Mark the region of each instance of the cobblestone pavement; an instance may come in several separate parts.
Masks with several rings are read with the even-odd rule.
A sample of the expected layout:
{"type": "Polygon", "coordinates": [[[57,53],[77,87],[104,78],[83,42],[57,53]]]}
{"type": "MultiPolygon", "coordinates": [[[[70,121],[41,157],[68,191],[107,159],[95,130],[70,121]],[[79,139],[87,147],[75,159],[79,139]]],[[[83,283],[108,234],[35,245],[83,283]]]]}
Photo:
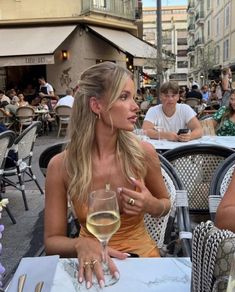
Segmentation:
{"type": "MultiPolygon", "coordinates": [[[[9,206],[17,222],[16,224],[13,224],[5,211],[3,211],[1,222],[5,227],[1,241],[3,248],[0,261],[6,269],[6,272],[2,283],[6,285],[6,284],[14,272],[21,258],[25,256],[34,256],[43,248],[43,219],[44,199],[44,195],[41,195],[34,182],[30,182],[26,184],[26,194],[29,207],[29,211],[25,211],[22,197],[20,192],[12,188],[6,188],[6,196],[9,200],[9,206]]],[[[40,171],[38,163],[39,157],[43,150],[49,146],[65,140],[65,137],[57,138],[56,136],[57,132],[52,132],[47,135],[44,135],[37,138],[34,149],[32,169],[38,180],[40,185],[44,188],[44,178],[40,171]]]]}

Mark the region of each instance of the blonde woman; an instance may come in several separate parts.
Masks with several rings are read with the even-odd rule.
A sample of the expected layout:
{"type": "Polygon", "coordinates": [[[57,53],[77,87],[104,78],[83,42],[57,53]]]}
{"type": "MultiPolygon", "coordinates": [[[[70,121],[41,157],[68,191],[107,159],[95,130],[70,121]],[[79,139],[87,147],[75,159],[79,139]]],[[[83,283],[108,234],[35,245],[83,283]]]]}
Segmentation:
{"type": "MultiPolygon", "coordinates": [[[[104,62],[88,69],[82,74],[78,84],[78,91],[75,97],[70,123],[69,134],[70,142],[65,151],[53,158],[49,164],[46,181],[45,228],[45,245],[47,254],[59,254],[65,257],[78,257],[80,263],[78,280],[82,283],[85,279],[87,288],[92,286],[92,269],[84,267],[84,263],[96,260],[96,264],[93,270],[102,288],[105,284],[101,265],[101,248],[99,242],[86,230],[87,197],[90,192],[94,190],[104,188],[108,185],[111,189],[117,191],[121,217],[121,227],[111,238],[108,251],[109,255],[121,259],[125,259],[130,251],[144,257],[159,256],[159,252],[155,244],[150,238],[145,228],[143,218],[145,212],[157,217],[167,214],[170,208],[170,202],[161,173],[159,160],[155,150],[150,144],[138,140],[132,132],[137,119],[138,107],[134,100],[135,96],[135,89],[132,75],[129,71],[110,62],[104,62]],[[68,197],[72,204],[81,226],[79,238],[70,238],[66,237],[67,203],[68,197]],[[129,203],[132,197],[132,204],[129,203]]],[[[119,277],[118,271],[111,258],[109,258],[109,268],[114,277],[119,277]]]]}

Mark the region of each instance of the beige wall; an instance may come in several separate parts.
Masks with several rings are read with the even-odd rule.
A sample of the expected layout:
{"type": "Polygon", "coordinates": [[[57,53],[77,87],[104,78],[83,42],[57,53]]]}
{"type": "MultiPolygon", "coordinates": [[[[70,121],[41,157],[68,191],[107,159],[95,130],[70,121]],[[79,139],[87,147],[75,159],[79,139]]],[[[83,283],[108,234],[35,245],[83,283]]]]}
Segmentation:
{"type": "Polygon", "coordinates": [[[80,1],[68,0],[65,1],[61,0],[56,0],[52,1],[44,0],[37,1],[33,0],[0,0],[0,20],[13,20],[22,19],[45,18],[55,18],[63,16],[66,17],[73,17],[80,14],[80,1]]]}
{"type": "Polygon", "coordinates": [[[122,66],[126,66],[126,58],[125,54],[106,42],[90,33],[83,30],[77,28],[66,40],[57,50],[55,54],[55,65],[47,65],[47,79],[49,83],[51,83],[56,90],[56,93],[60,95],[64,94],[67,87],[75,87],[82,71],[91,66],[95,64],[97,59],[106,60],[116,60],[116,63],[122,66]],[[68,50],[69,54],[68,60],[64,61],[61,58],[61,50],[65,49],[68,50]]]}

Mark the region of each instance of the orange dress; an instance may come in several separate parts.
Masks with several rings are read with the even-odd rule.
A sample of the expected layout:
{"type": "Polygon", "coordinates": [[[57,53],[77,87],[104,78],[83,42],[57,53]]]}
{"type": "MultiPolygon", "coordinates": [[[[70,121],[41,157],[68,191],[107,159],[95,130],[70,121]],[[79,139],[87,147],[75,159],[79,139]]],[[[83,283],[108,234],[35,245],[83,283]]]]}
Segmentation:
{"type": "MultiPolygon", "coordinates": [[[[135,253],[142,257],[160,257],[159,251],[154,240],[152,240],[145,228],[144,221],[144,217],[142,214],[138,216],[132,216],[124,214],[121,214],[120,218],[121,220],[121,225],[119,229],[111,238],[109,242],[108,246],[114,249],[122,252],[126,252],[135,253]]],[[[73,200],[73,207],[78,219],[81,226],[80,235],[78,236],[85,237],[93,237],[93,235],[87,230],[86,225],[87,206],[84,204],[79,204],[79,200],[73,200]]]]}

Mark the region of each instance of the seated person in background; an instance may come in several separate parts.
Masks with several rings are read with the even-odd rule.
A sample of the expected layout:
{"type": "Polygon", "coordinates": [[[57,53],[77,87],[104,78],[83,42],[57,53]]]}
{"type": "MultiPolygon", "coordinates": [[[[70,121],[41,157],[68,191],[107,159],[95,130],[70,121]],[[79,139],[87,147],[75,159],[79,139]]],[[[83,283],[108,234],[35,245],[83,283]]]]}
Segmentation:
{"type": "Polygon", "coordinates": [[[67,90],[66,88],[66,96],[63,97],[59,99],[55,106],[56,107],[60,105],[64,105],[68,106],[72,108],[74,100],[73,94],[73,90],[72,88],[68,88],[67,90]]]}
{"type": "Polygon", "coordinates": [[[27,84],[26,88],[23,90],[23,94],[25,97],[25,99],[30,105],[32,101],[36,96],[36,89],[32,87],[34,86],[31,84],[27,84]]]}
{"type": "Polygon", "coordinates": [[[201,102],[203,97],[197,85],[192,85],[192,87],[191,91],[189,91],[186,95],[186,99],[189,98],[195,98],[200,100],[201,102]]]}
{"type": "Polygon", "coordinates": [[[13,89],[10,89],[7,93],[7,94],[9,97],[11,101],[11,104],[16,105],[17,105],[17,104],[19,100],[19,99],[16,93],[16,91],[13,87],[13,89]]]}
{"type": "Polygon", "coordinates": [[[3,108],[8,104],[12,103],[11,102],[10,98],[7,96],[6,96],[4,91],[2,90],[0,90],[0,107],[3,108]]]}
{"type": "Polygon", "coordinates": [[[207,104],[209,103],[209,99],[210,95],[209,88],[207,84],[206,84],[201,87],[202,101],[207,104]]]}
{"type": "Polygon", "coordinates": [[[162,177],[159,159],[154,148],[148,143],[139,140],[133,133],[137,116],[138,107],[134,100],[135,92],[133,77],[130,71],[111,62],[103,62],[89,68],[80,75],[79,86],[72,110],[69,127],[69,142],[65,151],[53,157],[48,166],[46,181],[45,223],[45,231],[44,235],[46,254],[59,254],[66,257],[78,257],[80,264],[78,274],[79,283],[85,280],[88,289],[92,284],[91,273],[87,273],[83,263],[96,260],[97,264],[91,271],[96,275],[102,288],[104,281],[101,265],[102,254],[101,246],[96,238],[88,232],[86,226],[87,204],[88,194],[92,191],[99,189],[106,188],[116,191],[119,203],[121,223],[120,229],[114,234],[109,242],[108,251],[108,263],[111,273],[118,278],[118,271],[110,256],[125,259],[129,251],[144,257],[159,256],[158,248],[148,234],[144,226],[144,214],[149,212],[152,216],[160,217],[168,213],[170,209],[170,203],[166,188],[162,177]],[[67,209],[68,199],[72,203],[74,211],[81,225],[80,237],[74,238],[67,237],[66,223],[67,219],[67,209]]]}
{"type": "Polygon", "coordinates": [[[177,103],[179,99],[179,87],[177,83],[173,82],[167,82],[162,84],[160,88],[160,97],[162,104],[151,107],[147,112],[144,120],[142,128],[146,131],[148,136],[153,139],[158,139],[159,135],[153,126],[161,126],[165,130],[161,134],[161,138],[173,141],[180,141],[184,142],[202,137],[202,128],[198,120],[194,111],[189,105],[177,103]],[[188,128],[189,129],[188,133],[177,135],[179,129],[183,129],[188,128]]]}
{"type": "Polygon", "coordinates": [[[235,91],[233,88],[230,93],[229,102],[228,107],[224,106],[221,106],[217,112],[213,115],[213,120],[212,118],[213,123],[216,133],[216,135],[221,136],[235,136],[235,91]]]}
{"type": "Polygon", "coordinates": [[[235,173],[234,171],[232,178],[232,179],[223,197],[219,205],[216,213],[215,224],[218,228],[232,230],[230,231],[235,232],[235,173]]]}
{"type": "Polygon", "coordinates": [[[24,106],[28,106],[30,104],[26,101],[25,101],[23,93],[18,93],[18,99],[19,97],[18,106],[20,107],[24,106]]]}

